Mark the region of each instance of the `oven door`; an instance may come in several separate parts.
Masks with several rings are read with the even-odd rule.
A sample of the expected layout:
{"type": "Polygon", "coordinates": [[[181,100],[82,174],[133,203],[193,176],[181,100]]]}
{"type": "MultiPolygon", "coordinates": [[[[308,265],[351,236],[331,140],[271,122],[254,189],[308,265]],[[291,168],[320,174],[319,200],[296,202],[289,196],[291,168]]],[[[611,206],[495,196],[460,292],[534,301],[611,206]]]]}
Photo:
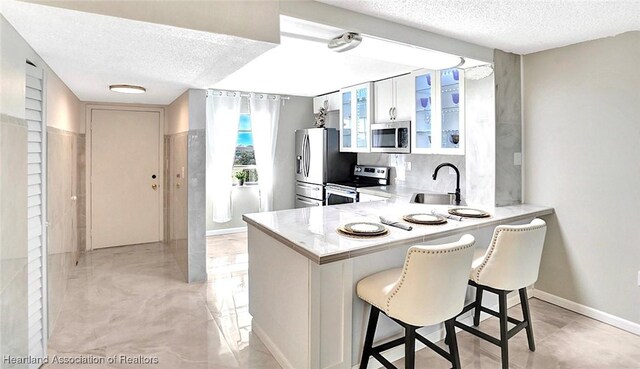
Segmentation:
{"type": "Polygon", "coordinates": [[[358,193],[354,190],[349,190],[335,187],[327,186],[325,189],[325,205],[335,205],[353,203],[357,202],[358,198],[358,193]]]}

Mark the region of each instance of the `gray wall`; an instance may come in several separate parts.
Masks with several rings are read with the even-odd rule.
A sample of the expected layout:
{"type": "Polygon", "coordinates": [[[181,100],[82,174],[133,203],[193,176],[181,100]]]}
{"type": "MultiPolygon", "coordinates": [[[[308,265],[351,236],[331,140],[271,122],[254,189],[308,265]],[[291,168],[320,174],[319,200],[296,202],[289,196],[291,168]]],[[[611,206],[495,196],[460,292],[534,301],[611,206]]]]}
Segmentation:
{"type": "Polygon", "coordinates": [[[614,315],[640,324],[640,288],[637,283],[640,266],[640,212],[636,209],[640,201],[640,102],[640,73],[637,66],[640,55],[640,32],[630,32],[615,37],[596,40],[524,56],[524,83],[525,201],[555,207],[556,215],[546,219],[549,225],[537,289],[614,315]]]}
{"type": "Polygon", "coordinates": [[[170,179],[166,183],[165,196],[167,203],[165,222],[169,229],[167,242],[179,266],[188,282],[199,282],[207,280],[206,267],[205,178],[205,162],[206,158],[205,145],[205,113],[206,91],[190,89],[176,99],[167,109],[167,128],[165,138],[165,171],[170,179]]]}
{"type": "Polygon", "coordinates": [[[275,173],[274,184],[274,210],[293,209],[295,206],[295,130],[305,128],[313,127],[314,118],[313,111],[313,99],[308,97],[298,97],[292,96],[281,109],[278,131],[274,173],[275,173]]]}
{"type": "Polygon", "coordinates": [[[495,102],[494,74],[479,80],[465,80],[465,104],[466,119],[465,123],[466,137],[466,177],[466,198],[468,203],[479,206],[493,206],[495,202],[495,148],[496,144],[495,129],[495,102]]]}
{"type": "Polygon", "coordinates": [[[514,165],[514,154],[522,152],[522,138],[521,91],[521,68],[520,55],[508,53],[495,49],[494,60],[495,100],[495,112],[496,116],[495,125],[495,197],[496,205],[502,206],[521,203],[522,197],[522,185],[521,180],[522,176],[521,165],[514,165]]]}
{"type": "MultiPolygon", "coordinates": [[[[294,130],[313,126],[312,98],[291,96],[281,108],[276,147],[274,189],[274,210],[281,210],[294,208],[295,182],[295,147],[294,130]]],[[[241,227],[245,227],[246,223],[242,219],[242,214],[255,212],[259,212],[259,192],[257,186],[245,186],[241,187],[234,187],[232,191],[232,207],[233,215],[231,221],[223,223],[216,223],[212,221],[212,198],[207,195],[206,210],[206,229],[209,231],[241,227]]]]}

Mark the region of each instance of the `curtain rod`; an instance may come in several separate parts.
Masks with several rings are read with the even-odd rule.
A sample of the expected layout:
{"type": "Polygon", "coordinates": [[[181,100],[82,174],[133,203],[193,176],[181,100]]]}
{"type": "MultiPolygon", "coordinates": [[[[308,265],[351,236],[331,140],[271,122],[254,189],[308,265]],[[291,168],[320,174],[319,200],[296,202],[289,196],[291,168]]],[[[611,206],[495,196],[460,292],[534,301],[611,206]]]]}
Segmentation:
{"type": "MultiPolygon", "coordinates": [[[[259,93],[255,93],[253,94],[257,95],[261,96],[259,97],[273,95],[274,99],[278,99],[274,96],[278,96],[282,100],[290,100],[290,96],[282,96],[273,94],[259,93]]],[[[234,94],[240,93],[241,98],[242,97],[250,97],[252,93],[240,92],[226,91],[227,96],[230,96],[231,94],[236,95],[234,94]]],[[[223,96],[224,92],[223,91],[207,90],[207,94],[212,93],[217,95],[218,96],[223,96]]]]}

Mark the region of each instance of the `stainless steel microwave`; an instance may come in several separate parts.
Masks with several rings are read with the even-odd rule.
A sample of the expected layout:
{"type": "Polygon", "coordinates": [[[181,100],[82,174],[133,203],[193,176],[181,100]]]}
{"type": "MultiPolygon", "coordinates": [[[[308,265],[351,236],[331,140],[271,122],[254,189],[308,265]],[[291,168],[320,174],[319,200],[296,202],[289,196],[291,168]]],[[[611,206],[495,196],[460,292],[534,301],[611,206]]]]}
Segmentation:
{"type": "Polygon", "coordinates": [[[400,153],[410,153],[410,121],[396,121],[398,122],[380,123],[371,124],[371,152],[400,153]]]}

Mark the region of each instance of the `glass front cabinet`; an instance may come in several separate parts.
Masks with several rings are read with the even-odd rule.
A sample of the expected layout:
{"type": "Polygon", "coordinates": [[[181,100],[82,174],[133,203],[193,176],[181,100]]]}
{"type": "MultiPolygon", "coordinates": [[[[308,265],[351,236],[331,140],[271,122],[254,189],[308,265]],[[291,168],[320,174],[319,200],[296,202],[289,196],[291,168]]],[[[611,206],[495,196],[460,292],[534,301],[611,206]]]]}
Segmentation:
{"type": "Polygon", "coordinates": [[[347,152],[370,152],[370,125],[373,114],[373,103],[372,99],[373,83],[366,83],[358,85],[340,90],[341,98],[340,121],[340,151],[347,152]]]}
{"type": "Polygon", "coordinates": [[[454,69],[448,69],[439,71],[421,70],[412,73],[414,81],[414,101],[415,105],[412,118],[412,143],[411,152],[415,154],[427,154],[431,153],[448,154],[464,154],[464,78],[462,70],[454,69]]]}

